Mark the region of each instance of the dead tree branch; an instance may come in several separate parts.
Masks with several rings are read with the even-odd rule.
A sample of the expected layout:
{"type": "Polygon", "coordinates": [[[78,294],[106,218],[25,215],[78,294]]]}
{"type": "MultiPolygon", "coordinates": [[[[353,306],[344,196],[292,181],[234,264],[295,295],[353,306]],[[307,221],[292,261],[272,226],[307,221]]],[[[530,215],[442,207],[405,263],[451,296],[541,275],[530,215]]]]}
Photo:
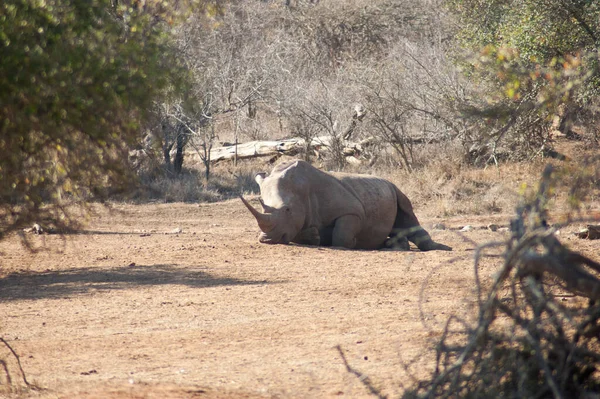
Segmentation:
{"type": "Polygon", "coordinates": [[[344,364],[346,368],[347,372],[354,374],[365,387],[369,389],[370,393],[381,399],[385,399],[388,397],[382,394],[379,389],[376,388],[371,382],[368,376],[365,375],[360,372],[352,367],[348,362],[344,353],[340,345],[338,345],[334,348],[336,348],[341,357],[344,364]]]}

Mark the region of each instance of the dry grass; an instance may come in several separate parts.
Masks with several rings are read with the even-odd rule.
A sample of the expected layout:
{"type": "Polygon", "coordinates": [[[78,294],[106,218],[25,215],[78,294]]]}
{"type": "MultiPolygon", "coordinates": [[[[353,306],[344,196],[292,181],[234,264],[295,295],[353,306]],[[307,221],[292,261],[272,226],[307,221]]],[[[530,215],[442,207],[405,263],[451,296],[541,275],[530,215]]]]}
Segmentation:
{"type": "Polygon", "coordinates": [[[457,147],[443,147],[439,145],[430,145],[415,149],[419,159],[419,166],[413,173],[391,168],[387,165],[382,165],[372,170],[365,169],[361,171],[386,178],[393,182],[409,197],[421,215],[448,217],[464,215],[485,215],[510,212],[515,206],[524,187],[533,187],[544,165],[542,161],[527,163],[505,163],[483,169],[470,166],[463,159],[461,149],[457,147]]]}
{"type": "MultiPolygon", "coordinates": [[[[468,165],[463,158],[464,150],[456,145],[431,144],[415,148],[414,155],[418,166],[412,174],[397,167],[392,158],[383,160],[370,167],[366,165],[348,165],[346,171],[370,174],[386,178],[395,183],[411,200],[419,216],[445,218],[466,215],[509,214],[526,191],[535,189],[541,172],[549,160],[539,159],[530,162],[514,163],[503,163],[485,168],[478,168],[468,165]]],[[[262,171],[270,171],[275,163],[289,157],[284,156],[278,159],[267,157],[239,161],[237,167],[230,161],[223,161],[213,165],[210,180],[205,182],[203,165],[189,165],[180,176],[172,176],[155,166],[140,173],[140,184],[127,198],[136,202],[158,201],[163,202],[214,202],[232,198],[241,193],[258,193],[258,187],[254,181],[255,174],[262,171]]],[[[559,191],[551,198],[553,210],[567,212],[569,193],[559,191]]],[[[591,187],[588,193],[589,202],[581,207],[593,209],[600,197],[598,187],[591,187]]],[[[582,148],[575,148],[576,144],[565,142],[563,146],[569,156],[581,152],[582,148]]],[[[314,161],[315,166],[326,168],[326,162],[314,161]]],[[[579,157],[569,162],[576,167],[579,157]]],[[[562,161],[550,161],[560,165],[569,165],[562,161]]]]}
{"type": "Polygon", "coordinates": [[[520,188],[526,185],[530,186],[535,183],[534,175],[541,169],[541,165],[523,164],[512,164],[502,165],[497,168],[479,169],[468,167],[457,168],[446,163],[435,163],[410,176],[392,176],[391,180],[397,183],[413,202],[416,206],[427,209],[429,213],[445,217],[464,215],[480,215],[509,212],[518,201],[520,188]]]}
{"type": "Polygon", "coordinates": [[[258,188],[254,181],[255,174],[261,171],[269,170],[272,166],[265,164],[265,160],[253,160],[246,162],[240,162],[236,168],[229,162],[224,162],[214,165],[208,183],[205,178],[205,171],[198,165],[186,168],[177,176],[158,168],[140,173],[138,185],[122,199],[139,203],[148,202],[217,202],[235,197],[241,193],[258,193],[258,188]]]}
{"type": "MultiPolygon", "coordinates": [[[[369,169],[362,167],[349,167],[351,171],[376,175],[392,180],[412,200],[414,205],[420,209],[425,209],[428,214],[445,217],[468,214],[479,215],[509,211],[517,201],[519,188],[523,183],[531,184],[536,180],[532,177],[540,170],[541,165],[509,164],[484,170],[466,167],[460,163],[453,163],[448,160],[437,160],[411,174],[386,166],[369,169]]],[[[254,175],[261,171],[269,171],[273,166],[267,158],[239,162],[236,168],[229,161],[214,165],[208,184],[205,180],[204,173],[201,167],[186,168],[180,176],[172,176],[166,173],[141,176],[141,184],[129,198],[136,202],[158,201],[163,202],[215,202],[235,197],[240,193],[258,193],[258,187],[254,181],[254,175]]]]}

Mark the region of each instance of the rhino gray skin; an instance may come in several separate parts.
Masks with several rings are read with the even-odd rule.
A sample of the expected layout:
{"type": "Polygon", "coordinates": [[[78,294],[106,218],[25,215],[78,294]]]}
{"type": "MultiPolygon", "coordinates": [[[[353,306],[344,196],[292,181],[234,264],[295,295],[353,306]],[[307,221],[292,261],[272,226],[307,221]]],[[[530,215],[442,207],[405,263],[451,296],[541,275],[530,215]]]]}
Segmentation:
{"type": "Polygon", "coordinates": [[[300,160],[281,162],[274,167],[270,175],[261,172],[254,177],[260,188],[263,212],[256,209],[241,196],[242,201],[256,219],[262,232],[259,238],[260,243],[287,244],[291,242],[300,244],[330,246],[360,249],[379,249],[384,247],[408,249],[408,240],[416,244],[420,250],[452,250],[448,246],[434,242],[428,233],[421,227],[408,198],[392,183],[383,179],[366,175],[338,173],[326,173],[315,168],[308,163],[300,160]]]}

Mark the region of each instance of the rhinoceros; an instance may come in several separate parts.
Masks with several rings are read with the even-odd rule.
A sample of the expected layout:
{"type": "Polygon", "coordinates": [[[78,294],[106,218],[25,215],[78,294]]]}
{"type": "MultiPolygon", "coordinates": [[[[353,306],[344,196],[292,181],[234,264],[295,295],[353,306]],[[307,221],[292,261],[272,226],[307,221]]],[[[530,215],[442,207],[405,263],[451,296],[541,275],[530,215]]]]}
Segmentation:
{"type": "Polygon", "coordinates": [[[449,246],[435,242],[420,224],[414,213],[410,200],[392,183],[387,180],[367,175],[339,173],[326,173],[301,160],[284,161],[275,166],[270,175],[259,173],[254,177],[260,188],[262,212],[253,207],[249,202],[240,195],[241,200],[256,219],[261,232],[259,239],[261,243],[278,244],[287,244],[291,242],[299,244],[341,247],[352,249],[377,249],[384,248],[409,249],[408,239],[422,251],[435,250],[452,250],[449,246]]]}

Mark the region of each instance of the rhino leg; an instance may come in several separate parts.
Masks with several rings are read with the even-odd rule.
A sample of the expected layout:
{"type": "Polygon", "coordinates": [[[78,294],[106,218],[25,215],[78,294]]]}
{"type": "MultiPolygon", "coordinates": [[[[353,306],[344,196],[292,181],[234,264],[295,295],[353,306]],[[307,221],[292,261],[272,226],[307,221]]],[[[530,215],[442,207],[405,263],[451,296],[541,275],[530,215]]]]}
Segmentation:
{"type": "Polygon", "coordinates": [[[410,250],[410,246],[408,240],[406,236],[399,235],[395,235],[395,236],[388,238],[383,245],[383,249],[390,250],[397,250],[406,251],[410,250]]]}
{"type": "Polygon", "coordinates": [[[321,240],[319,245],[322,246],[328,246],[328,247],[332,246],[333,238],[333,233],[335,225],[331,223],[331,225],[319,228],[319,233],[321,240]]]}
{"type": "Polygon", "coordinates": [[[332,246],[332,240],[334,225],[332,225],[319,228],[313,226],[303,230],[298,233],[298,234],[292,241],[298,244],[304,245],[323,246],[332,246]]]}
{"type": "Polygon", "coordinates": [[[453,249],[448,246],[434,241],[426,230],[425,231],[420,225],[419,228],[414,234],[408,236],[408,240],[414,243],[421,251],[440,250],[450,251],[453,249]]]}
{"type": "Polygon", "coordinates": [[[351,215],[346,215],[336,219],[332,235],[332,246],[337,247],[342,247],[350,249],[354,248],[356,244],[356,236],[361,228],[361,221],[357,216],[351,215]]]}
{"type": "Polygon", "coordinates": [[[299,232],[297,236],[293,240],[293,242],[304,245],[312,245],[317,246],[321,245],[321,237],[319,231],[316,227],[310,227],[299,232]]]}

